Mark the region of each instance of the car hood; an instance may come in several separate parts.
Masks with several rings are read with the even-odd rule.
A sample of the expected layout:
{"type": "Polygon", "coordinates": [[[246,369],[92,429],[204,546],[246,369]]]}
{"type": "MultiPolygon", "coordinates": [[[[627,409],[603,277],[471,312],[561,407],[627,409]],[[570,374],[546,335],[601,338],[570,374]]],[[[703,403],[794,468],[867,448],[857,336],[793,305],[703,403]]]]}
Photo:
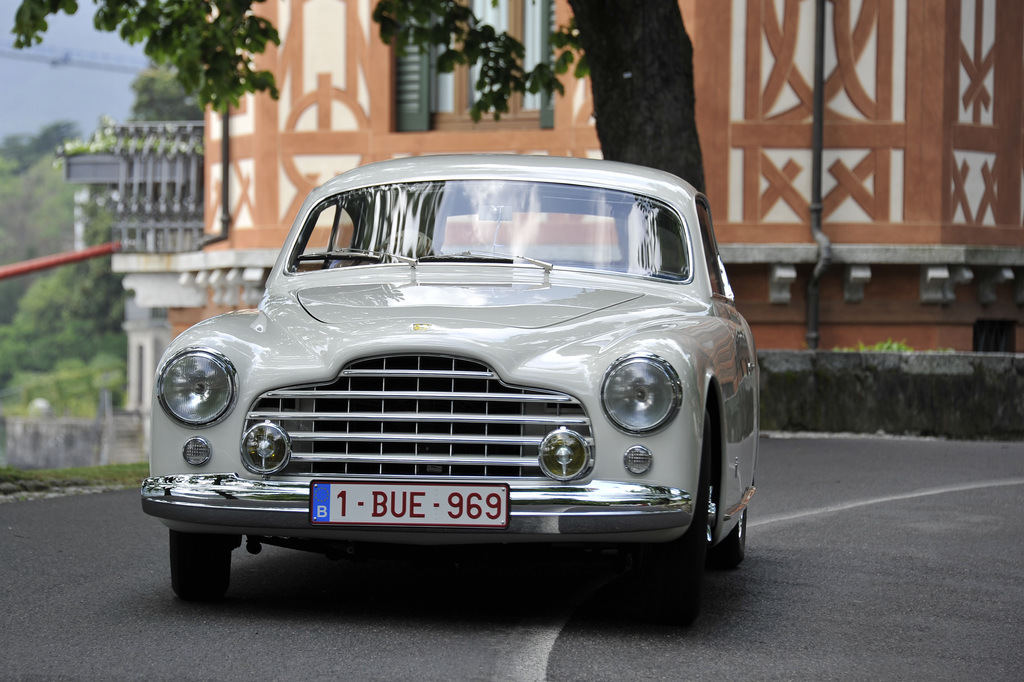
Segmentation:
{"type": "Polygon", "coordinates": [[[381,283],[321,287],[299,290],[297,297],[304,310],[317,321],[332,325],[388,318],[414,318],[424,324],[439,324],[447,326],[487,326],[538,329],[568,322],[583,316],[614,307],[642,297],[639,293],[593,287],[528,283],[447,284],[410,282],[401,284],[381,283]]]}
{"type": "Polygon", "coordinates": [[[168,352],[190,347],[207,347],[222,353],[245,375],[238,401],[247,405],[262,392],[280,386],[316,383],[338,375],[352,360],[383,354],[457,355],[482,362],[512,383],[562,390],[577,395],[599,395],[602,374],[613,359],[631,352],[655,353],[683,367],[691,353],[715,345],[710,331],[718,323],[708,303],[669,283],[656,292],[650,282],[625,278],[580,278],[540,275],[523,282],[497,276],[468,279],[448,269],[429,280],[417,273],[419,280],[325,283],[268,293],[258,310],[233,313],[207,319],[177,337],[168,352]]]}

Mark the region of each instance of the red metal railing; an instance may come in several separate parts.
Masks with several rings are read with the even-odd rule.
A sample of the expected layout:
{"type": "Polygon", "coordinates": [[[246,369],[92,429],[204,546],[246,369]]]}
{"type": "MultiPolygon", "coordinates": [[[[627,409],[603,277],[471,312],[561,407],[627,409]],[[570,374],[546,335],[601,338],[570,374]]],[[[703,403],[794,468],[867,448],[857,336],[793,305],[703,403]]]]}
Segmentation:
{"type": "Polygon", "coordinates": [[[80,261],[112,254],[120,250],[120,242],[111,242],[91,247],[76,251],[50,255],[11,264],[0,266],[0,280],[60,266],[80,261]]]}

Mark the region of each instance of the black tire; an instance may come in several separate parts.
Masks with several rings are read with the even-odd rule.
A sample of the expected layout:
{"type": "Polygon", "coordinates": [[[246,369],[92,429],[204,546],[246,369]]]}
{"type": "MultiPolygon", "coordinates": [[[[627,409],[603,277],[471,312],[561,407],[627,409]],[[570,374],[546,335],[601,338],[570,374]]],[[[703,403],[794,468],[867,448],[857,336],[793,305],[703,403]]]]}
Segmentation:
{"type": "Polygon", "coordinates": [[[707,527],[709,500],[709,473],[711,457],[711,417],[705,412],[703,431],[699,480],[693,518],[687,531],[678,539],[668,543],[646,545],[640,557],[639,569],[646,594],[645,604],[647,613],[656,621],[670,624],[687,626],[694,622],[700,611],[704,572],[707,553],[707,527]]]}
{"type": "Polygon", "coordinates": [[[739,522],[733,529],[719,544],[709,548],[707,562],[708,567],[716,569],[734,569],[743,561],[745,554],[746,532],[748,509],[744,508],[739,522]]]}
{"type": "Polygon", "coordinates": [[[223,596],[228,589],[230,576],[231,552],[240,545],[241,536],[194,534],[169,530],[169,548],[172,589],[181,600],[192,601],[215,600],[223,596]]]}

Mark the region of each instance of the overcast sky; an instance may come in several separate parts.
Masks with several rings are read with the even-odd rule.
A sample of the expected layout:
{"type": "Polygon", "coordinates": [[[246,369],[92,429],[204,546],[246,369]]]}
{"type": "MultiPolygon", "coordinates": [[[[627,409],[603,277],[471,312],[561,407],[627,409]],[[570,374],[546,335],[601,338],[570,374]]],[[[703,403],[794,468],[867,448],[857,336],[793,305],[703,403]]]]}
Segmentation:
{"type": "Polygon", "coordinates": [[[0,139],[13,134],[35,134],[46,125],[59,121],[71,121],[77,124],[83,137],[89,137],[96,128],[101,116],[107,115],[124,122],[129,116],[134,96],[130,86],[136,75],[148,64],[141,45],[129,46],[115,34],[97,31],[91,22],[96,6],[89,0],[80,0],[78,13],[70,17],[62,14],[51,20],[39,50],[14,51],[12,29],[19,0],[0,0],[0,134],[0,139]],[[66,57],[69,63],[54,66],[49,61],[66,57]],[[28,57],[40,57],[41,62],[28,57]]]}

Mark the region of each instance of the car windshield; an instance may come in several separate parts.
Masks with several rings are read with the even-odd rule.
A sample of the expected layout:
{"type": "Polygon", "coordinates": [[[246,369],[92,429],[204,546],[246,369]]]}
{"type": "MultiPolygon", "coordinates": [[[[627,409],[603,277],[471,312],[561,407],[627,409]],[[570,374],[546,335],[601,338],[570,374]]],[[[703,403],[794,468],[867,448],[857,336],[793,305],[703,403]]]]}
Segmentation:
{"type": "Polygon", "coordinates": [[[478,180],[390,184],[354,190],[329,198],[316,207],[306,221],[289,269],[295,272],[388,262],[475,261],[514,262],[521,258],[547,265],[589,269],[682,280],[689,278],[689,257],[683,221],[675,210],[657,199],[628,192],[585,186],[517,181],[478,180]]]}

